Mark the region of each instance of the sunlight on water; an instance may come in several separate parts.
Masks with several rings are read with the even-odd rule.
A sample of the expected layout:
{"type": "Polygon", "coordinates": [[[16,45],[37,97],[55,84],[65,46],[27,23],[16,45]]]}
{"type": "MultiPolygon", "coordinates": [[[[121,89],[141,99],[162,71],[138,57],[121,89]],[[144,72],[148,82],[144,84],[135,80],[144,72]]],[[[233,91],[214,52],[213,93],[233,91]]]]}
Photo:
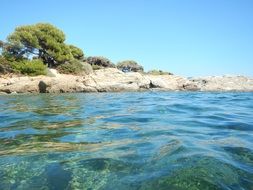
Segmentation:
{"type": "Polygon", "coordinates": [[[230,93],[146,92],[144,93],[103,93],[99,94],[21,95],[0,96],[0,189],[6,190],[11,189],[60,189],[122,189],[151,189],[201,190],[208,189],[253,189],[253,93],[230,93]]]}

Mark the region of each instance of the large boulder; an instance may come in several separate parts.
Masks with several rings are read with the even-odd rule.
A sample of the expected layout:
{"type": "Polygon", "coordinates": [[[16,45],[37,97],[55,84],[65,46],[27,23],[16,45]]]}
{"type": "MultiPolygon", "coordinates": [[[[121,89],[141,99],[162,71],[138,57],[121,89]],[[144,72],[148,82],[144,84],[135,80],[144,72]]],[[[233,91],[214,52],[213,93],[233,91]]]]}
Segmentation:
{"type": "Polygon", "coordinates": [[[139,73],[132,73],[134,72],[125,73],[115,68],[106,68],[108,69],[103,69],[95,71],[94,74],[91,75],[84,80],[84,84],[88,86],[96,88],[98,92],[108,92],[113,91],[111,92],[118,91],[136,91],[149,88],[150,80],[146,78],[146,77],[139,73]]]}
{"type": "Polygon", "coordinates": [[[178,76],[174,75],[158,75],[148,74],[147,73],[146,78],[150,80],[150,88],[152,88],[164,90],[171,90],[175,91],[180,90],[188,90],[193,91],[198,89],[196,85],[194,83],[183,77],[178,76]]]}
{"type": "Polygon", "coordinates": [[[52,77],[56,77],[59,76],[59,73],[56,69],[48,68],[46,70],[46,76],[52,77]]]}

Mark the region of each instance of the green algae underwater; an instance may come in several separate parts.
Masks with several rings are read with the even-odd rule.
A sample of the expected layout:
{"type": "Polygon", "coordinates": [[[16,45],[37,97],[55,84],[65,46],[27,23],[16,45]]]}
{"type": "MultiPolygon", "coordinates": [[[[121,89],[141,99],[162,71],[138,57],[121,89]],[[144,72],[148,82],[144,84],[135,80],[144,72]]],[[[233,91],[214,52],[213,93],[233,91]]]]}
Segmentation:
{"type": "Polygon", "coordinates": [[[155,189],[190,190],[214,190],[218,189],[253,190],[253,93],[218,93],[196,92],[139,92],[137,93],[112,93],[66,94],[18,95],[12,95],[0,96],[0,190],[21,189],[57,190],[82,189],[92,190],[103,189],[130,189],[151,190],[155,189]]]}

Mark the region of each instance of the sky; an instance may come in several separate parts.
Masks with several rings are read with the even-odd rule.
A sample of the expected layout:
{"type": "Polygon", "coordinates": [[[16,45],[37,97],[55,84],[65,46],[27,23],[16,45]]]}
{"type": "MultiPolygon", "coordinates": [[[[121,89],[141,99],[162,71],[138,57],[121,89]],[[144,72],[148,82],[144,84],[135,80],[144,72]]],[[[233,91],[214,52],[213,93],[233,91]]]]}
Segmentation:
{"type": "Polygon", "coordinates": [[[41,1],[29,0],[0,0],[0,40],[5,40],[9,34],[13,32],[16,27],[21,25],[34,24],[40,22],[51,23],[66,33],[66,42],[80,47],[84,52],[86,56],[104,56],[116,63],[123,60],[134,60],[143,65],[146,71],[153,69],[159,69],[188,77],[195,76],[218,75],[227,74],[253,76],[253,0],[45,0],[41,1]]]}

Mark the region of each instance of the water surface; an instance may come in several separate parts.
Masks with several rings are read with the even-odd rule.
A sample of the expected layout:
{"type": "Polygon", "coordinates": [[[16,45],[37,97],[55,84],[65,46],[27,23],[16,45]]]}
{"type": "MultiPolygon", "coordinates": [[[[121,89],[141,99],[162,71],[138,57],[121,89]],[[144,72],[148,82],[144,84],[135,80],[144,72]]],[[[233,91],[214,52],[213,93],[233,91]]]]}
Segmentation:
{"type": "Polygon", "coordinates": [[[253,190],[253,93],[209,93],[169,92],[144,92],[142,93],[111,93],[89,94],[68,94],[54,95],[50,94],[36,95],[20,95],[0,96],[0,189],[39,189],[43,190],[86,189],[118,189],[122,190],[137,189],[143,190],[164,189],[182,190],[229,189],[241,190],[246,189],[253,190]]]}

